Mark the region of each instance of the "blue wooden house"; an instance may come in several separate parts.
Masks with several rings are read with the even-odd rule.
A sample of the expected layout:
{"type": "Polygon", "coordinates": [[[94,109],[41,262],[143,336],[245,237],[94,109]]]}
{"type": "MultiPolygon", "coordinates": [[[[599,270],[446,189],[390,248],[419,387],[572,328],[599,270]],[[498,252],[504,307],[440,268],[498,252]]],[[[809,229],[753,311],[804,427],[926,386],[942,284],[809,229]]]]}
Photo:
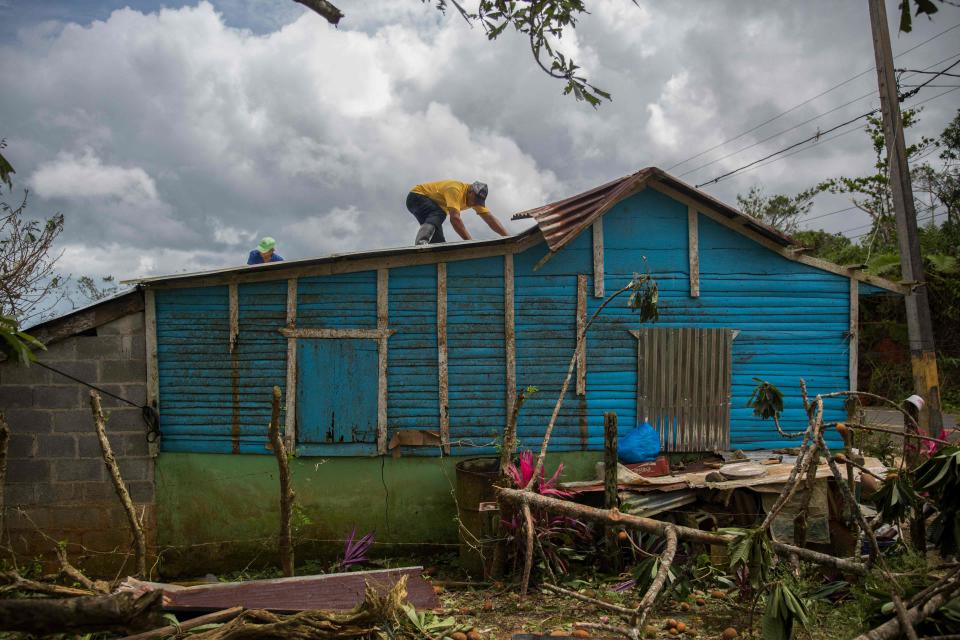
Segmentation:
{"type": "MultiPolygon", "coordinates": [[[[660,289],[660,321],[642,326],[624,302],[611,304],[594,324],[551,442],[551,451],[600,450],[603,412],[616,411],[624,425],[646,417],[660,431],[665,451],[747,450],[784,446],[773,425],[756,419],[745,405],[757,377],[772,381],[791,396],[803,377],[813,392],[855,388],[858,294],[901,289],[900,285],[807,256],[790,238],[657,169],[650,168],[580,194],[515,216],[534,219],[536,225],[516,236],[501,239],[373,251],[144,280],[148,352],[148,397],[161,414],[162,451],[231,454],[265,454],[270,390],[276,384],[284,390],[283,424],[286,441],[297,456],[473,455],[493,452],[518,389],[533,385],[540,390],[523,408],[517,424],[522,447],[538,447],[572,353],[578,325],[610,294],[648,266],[660,289]]],[[[806,423],[799,401],[792,401],[784,414],[784,428],[795,430],[806,423]]],[[[843,419],[840,401],[829,404],[827,419],[843,419]]]]}

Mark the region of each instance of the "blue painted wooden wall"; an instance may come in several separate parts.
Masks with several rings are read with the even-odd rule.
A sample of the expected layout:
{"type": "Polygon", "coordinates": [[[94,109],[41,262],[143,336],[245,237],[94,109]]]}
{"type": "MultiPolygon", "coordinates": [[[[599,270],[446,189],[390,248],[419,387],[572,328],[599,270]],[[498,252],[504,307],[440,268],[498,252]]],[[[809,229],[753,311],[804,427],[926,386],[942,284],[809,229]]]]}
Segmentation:
{"type": "MultiPolygon", "coordinates": [[[[606,293],[622,288],[647,263],[660,286],[660,327],[732,328],[741,331],[733,344],[731,447],[749,449],[777,447],[785,445],[771,424],[756,419],[745,405],[757,376],[775,383],[788,395],[784,426],[793,431],[805,424],[796,386],[802,376],[814,393],[848,388],[848,279],[785,259],[702,215],[699,219],[700,298],[689,297],[686,206],[649,188],[617,205],[603,217],[606,293]]],[[[240,333],[236,354],[229,354],[228,295],[226,286],[156,291],[163,450],[264,453],[271,386],[286,383],[286,340],[276,331],[286,323],[286,281],[239,285],[240,333]]],[[[491,453],[506,418],[502,256],[447,263],[450,434],[454,454],[491,453]]],[[[592,292],[592,240],[589,232],[580,235],[538,271],[532,269],[547,250],[543,243],[515,256],[517,386],[537,385],[539,392],[525,406],[517,425],[523,447],[538,447],[574,347],[577,273],[589,274],[588,315],[602,302],[592,292]]],[[[436,305],[437,269],[433,264],[389,269],[389,327],[397,332],[388,339],[388,438],[398,429],[439,429],[436,305]]],[[[555,451],[602,448],[602,413],[615,410],[624,425],[636,419],[637,343],[628,330],[640,327],[624,296],[606,309],[590,332],[587,348],[587,396],[577,397],[572,384],[550,445],[555,451]]],[[[299,279],[297,326],[303,328],[376,328],[376,272],[366,272],[299,279]]],[[[365,455],[376,450],[370,443],[348,445],[301,446],[300,454],[365,455]]],[[[843,418],[842,403],[828,403],[827,420],[843,418]]],[[[376,378],[371,376],[367,400],[376,395],[376,378]]],[[[435,449],[404,452],[435,455],[435,449]]]]}

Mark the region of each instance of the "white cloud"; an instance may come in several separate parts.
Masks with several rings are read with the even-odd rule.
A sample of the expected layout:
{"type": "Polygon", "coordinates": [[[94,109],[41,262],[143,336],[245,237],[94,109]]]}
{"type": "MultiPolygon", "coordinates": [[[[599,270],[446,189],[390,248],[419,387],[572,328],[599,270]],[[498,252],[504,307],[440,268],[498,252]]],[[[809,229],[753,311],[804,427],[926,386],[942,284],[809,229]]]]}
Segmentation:
{"type": "Polygon", "coordinates": [[[92,149],[86,149],[81,157],[68,152],[60,152],[54,160],[41,164],[33,174],[30,181],[37,194],[45,198],[102,198],[113,199],[133,205],[141,204],[158,200],[157,191],[153,179],[140,167],[127,168],[103,164],[101,160],[93,154],[92,149]]]}
{"type": "MultiPolygon", "coordinates": [[[[533,64],[527,39],[508,30],[493,44],[453,12],[443,17],[431,5],[407,0],[375,0],[344,3],[345,18],[338,29],[288,0],[217,0],[150,12],[122,8],[100,18],[21,25],[20,39],[0,46],[0,86],[11,87],[0,102],[0,121],[10,144],[4,152],[36,195],[30,206],[37,216],[59,209],[66,217],[65,245],[73,272],[95,268],[121,277],[241,264],[250,244],[262,235],[275,235],[287,259],[410,243],[417,226],[403,205],[407,190],[417,182],[448,178],[489,182],[491,208],[505,223],[510,213],[563,197],[648,165],[665,166],[739,133],[873,64],[864,8],[820,0],[810,3],[748,2],[742,6],[597,0],[562,45],[586,70],[591,82],[612,92],[614,101],[595,110],[561,94],[563,83],[549,78],[533,64]]],[[[859,133],[709,189],[727,202],[756,181],[770,193],[796,191],[840,170],[851,173],[870,168],[872,151],[859,133]]],[[[867,77],[702,159],[703,163],[871,90],[867,77]]],[[[787,135],[685,177],[697,183],[784,145],[787,135]]],[[[899,51],[914,45],[953,22],[960,11],[943,6],[941,23],[917,22],[915,32],[894,42],[899,51]]],[[[945,36],[903,59],[917,69],[953,52],[945,36]]],[[[928,104],[925,134],[935,133],[945,124],[943,101],[928,104]]],[[[465,223],[478,238],[493,234],[469,214],[465,223]]],[[[827,117],[849,118],[860,103],[827,117]]],[[[506,223],[514,231],[531,223],[506,223]]]]}
{"type": "Polygon", "coordinates": [[[231,246],[235,246],[252,243],[258,236],[257,231],[250,231],[230,226],[225,226],[219,218],[212,217],[207,221],[212,228],[213,240],[217,243],[231,246]]]}
{"type": "Polygon", "coordinates": [[[646,130],[652,141],[670,152],[678,151],[684,145],[696,144],[701,146],[705,141],[702,137],[702,132],[717,113],[715,101],[710,91],[691,82],[690,74],[685,70],[670,77],[665,84],[657,102],[646,105],[650,116],[646,126],[646,130]]]}

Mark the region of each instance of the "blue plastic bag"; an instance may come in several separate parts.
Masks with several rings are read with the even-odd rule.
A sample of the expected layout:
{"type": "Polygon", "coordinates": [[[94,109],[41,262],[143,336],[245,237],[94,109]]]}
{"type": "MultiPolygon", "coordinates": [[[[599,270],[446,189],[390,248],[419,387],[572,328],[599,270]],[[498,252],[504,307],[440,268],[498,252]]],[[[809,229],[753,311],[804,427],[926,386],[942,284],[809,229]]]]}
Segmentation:
{"type": "Polygon", "coordinates": [[[653,461],[657,458],[660,452],[660,438],[658,433],[646,420],[618,437],[618,457],[621,462],[628,464],[653,461]]]}

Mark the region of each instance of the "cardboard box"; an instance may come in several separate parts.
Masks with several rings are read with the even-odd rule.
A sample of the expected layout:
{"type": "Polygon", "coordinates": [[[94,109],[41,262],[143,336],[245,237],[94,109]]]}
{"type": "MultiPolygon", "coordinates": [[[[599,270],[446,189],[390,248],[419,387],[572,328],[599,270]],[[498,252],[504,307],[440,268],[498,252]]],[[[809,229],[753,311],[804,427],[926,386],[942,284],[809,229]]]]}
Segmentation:
{"type": "Polygon", "coordinates": [[[670,471],[669,462],[667,458],[661,455],[654,461],[630,464],[624,465],[630,470],[639,475],[646,477],[657,477],[669,475],[670,471]]]}

